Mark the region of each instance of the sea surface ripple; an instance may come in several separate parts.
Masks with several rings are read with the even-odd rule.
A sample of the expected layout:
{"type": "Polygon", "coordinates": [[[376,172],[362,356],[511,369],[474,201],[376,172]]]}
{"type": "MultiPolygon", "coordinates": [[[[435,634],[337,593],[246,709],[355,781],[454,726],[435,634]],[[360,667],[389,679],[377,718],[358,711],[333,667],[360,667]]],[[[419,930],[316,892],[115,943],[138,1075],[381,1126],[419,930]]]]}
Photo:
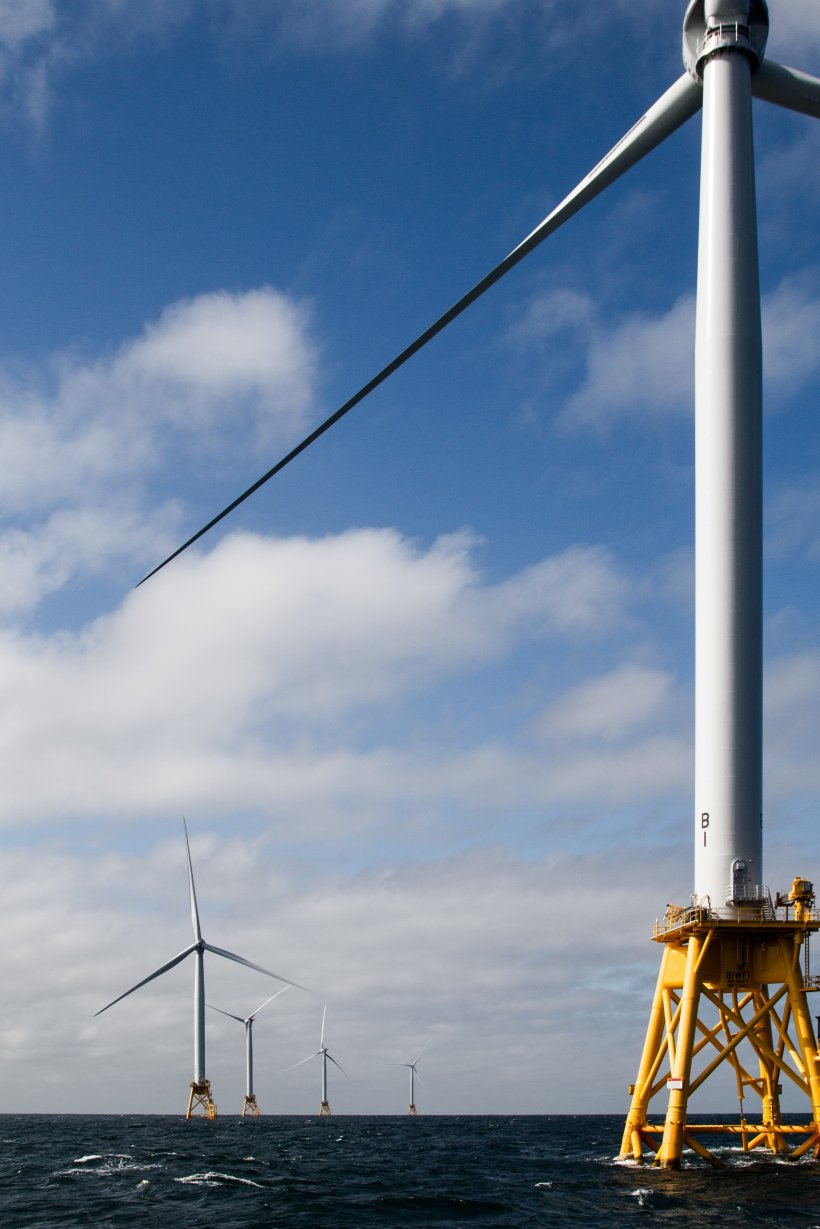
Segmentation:
{"type": "Polygon", "coordinates": [[[720,1152],[728,1167],[718,1172],[698,1164],[675,1175],[615,1162],[623,1120],[616,1116],[458,1117],[264,1117],[248,1121],[226,1116],[211,1122],[160,1116],[0,1115],[0,1223],[4,1229],[111,1229],[138,1224],[143,1229],[257,1229],[384,1229],[468,1225],[474,1228],[659,1226],[663,1229],[820,1228],[820,1166],[816,1162],[780,1163],[729,1148],[720,1152]]]}

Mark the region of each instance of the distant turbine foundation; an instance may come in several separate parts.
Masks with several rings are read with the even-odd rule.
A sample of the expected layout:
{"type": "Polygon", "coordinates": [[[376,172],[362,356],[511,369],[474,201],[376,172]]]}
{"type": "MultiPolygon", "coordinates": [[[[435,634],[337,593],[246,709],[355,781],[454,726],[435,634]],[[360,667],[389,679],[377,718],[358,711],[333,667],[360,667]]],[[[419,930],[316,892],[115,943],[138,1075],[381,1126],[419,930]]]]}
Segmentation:
{"type": "Polygon", "coordinates": [[[210,1080],[194,1081],[190,1084],[190,1092],[185,1118],[190,1119],[196,1117],[201,1117],[213,1120],[217,1118],[217,1107],[211,1096],[210,1080]]]}
{"type": "Polygon", "coordinates": [[[322,1100],[320,1104],[319,1116],[331,1116],[331,1111],[328,1100],[322,1100]]]}
{"type": "Polygon", "coordinates": [[[246,1094],[243,1102],[242,1115],[243,1119],[247,1115],[258,1117],[260,1113],[255,1094],[246,1094]]]}
{"type": "Polygon", "coordinates": [[[411,1102],[408,1108],[408,1116],[417,1116],[417,1112],[416,1105],[411,1102]]]}
{"type": "Polygon", "coordinates": [[[762,908],[739,908],[737,919],[721,920],[708,907],[669,907],[653,938],[664,948],[639,1071],[624,1132],[621,1155],[641,1162],[647,1149],[658,1167],[679,1168],[685,1147],[719,1168],[723,1164],[696,1136],[741,1137],[744,1152],[760,1149],[794,1160],[810,1153],[820,1159],[820,1056],[807,1003],[806,992],[820,989],[820,977],[808,974],[810,934],[820,929],[812,883],[796,878],[789,894],[762,908]],[[737,1123],[687,1124],[688,1100],[716,1070],[728,1065],[734,1074],[741,1113],[737,1123]],[[812,1120],[798,1126],[781,1122],[780,1099],[784,1078],[809,1098],[812,1120]],[[649,1123],[647,1115],[651,1101],[665,1090],[669,1098],[664,1122],[649,1123]],[[760,1100],[759,1121],[748,1121],[743,1109],[747,1092],[760,1100]]]}

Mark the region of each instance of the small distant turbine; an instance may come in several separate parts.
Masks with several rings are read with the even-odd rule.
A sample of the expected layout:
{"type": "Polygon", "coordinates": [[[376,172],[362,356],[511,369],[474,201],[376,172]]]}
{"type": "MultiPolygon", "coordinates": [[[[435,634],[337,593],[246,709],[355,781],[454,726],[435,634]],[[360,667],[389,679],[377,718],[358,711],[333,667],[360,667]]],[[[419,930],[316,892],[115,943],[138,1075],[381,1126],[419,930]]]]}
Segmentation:
{"type": "Polygon", "coordinates": [[[267,999],[246,1018],[242,1018],[218,1008],[211,1004],[205,1004],[212,1009],[243,1024],[245,1032],[246,1072],[246,1089],[241,1116],[245,1117],[249,1113],[255,1116],[259,1116],[259,1110],[256,1097],[253,1091],[253,1024],[256,1016],[265,1006],[291,987],[286,985],[267,999]]]}
{"type": "Polygon", "coordinates": [[[417,1070],[417,1065],[424,1051],[423,1049],[412,1062],[399,1064],[409,1069],[410,1075],[409,1106],[408,1109],[408,1116],[417,1116],[417,1111],[414,1092],[415,1078],[418,1076],[420,1082],[422,1082],[417,1070]]]}
{"type": "Polygon", "coordinates": [[[341,1066],[329,1053],[324,1041],[326,1013],[326,1004],[323,1011],[320,1045],[318,1050],[285,1070],[289,1071],[321,1055],[322,1063],[322,1069],[320,1115],[330,1116],[331,1112],[327,1095],[327,1064],[328,1060],[338,1067],[342,1074],[348,1076],[341,1066]]]}
{"type": "Polygon", "coordinates": [[[212,1119],[216,1118],[217,1108],[211,1097],[210,1083],[206,1077],[205,1060],[205,1016],[204,955],[206,951],[238,963],[299,989],[306,989],[234,953],[214,946],[205,941],[202,936],[197,904],[187,828],[183,818],[188,868],[189,895],[194,936],[194,942],[175,957],[95,1013],[95,1018],[135,991],[171,969],[190,955],[194,954],[194,1077],[191,1084],[186,1117],[203,1116],[212,1119]]]}

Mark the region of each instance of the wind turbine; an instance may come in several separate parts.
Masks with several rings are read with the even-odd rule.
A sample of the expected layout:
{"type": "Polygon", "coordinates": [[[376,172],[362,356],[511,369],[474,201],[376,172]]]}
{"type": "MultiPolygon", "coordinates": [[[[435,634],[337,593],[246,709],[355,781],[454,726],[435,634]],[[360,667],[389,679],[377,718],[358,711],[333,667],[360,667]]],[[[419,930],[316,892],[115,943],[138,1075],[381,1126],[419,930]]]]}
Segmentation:
{"type": "Polygon", "coordinates": [[[331,1110],[329,1104],[327,1092],[327,1064],[328,1060],[338,1067],[342,1074],[347,1075],[343,1068],[329,1053],[324,1041],[326,1014],[327,1009],[326,1004],[323,1011],[320,1042],[320,1049],[285,1070],[289,1071],[317,1057],[321,1057],[322,1062],[321,1069],[321,1099],[319,1116],[331,1116],[331,1110]]]}
{"type": "Polygon", "coordinates": [[[259,1116],[259,1110],[257,1100],[253,1090],[253,1025],[255,1018],[263,1008],[290,988],[290,986],[285,986],[267,999],[247,1017],[242,1018],[227,1012],[211,1004],[207,1004],[211,1009],[220,1013],[243,1024],[245,1032],[246,1074],[246,1090],[243,1103],[242,1118],[249,1112],[254,1116],[259,1116]]]}
{"type": "MultiPolygon", "coordinates": [[[[414,1093],[415,1079],[418,1074],[417,1069],[417,1065],[424,1051],[423,1049],[412,1062],[399,1064],[409,1069],[409,1079],[410,1083],[409,1088],[409,1097],[408,1116],[416,1116],[417,1112],[414,1093]]],[[[421,1080],[420,1076],[417,1077],[421,1080]]]]}
{"type": "Polygon", "coordinates": [[[194,936],[194,942],[165,964],[150,974],[95,1013],[95,1018],[138,989],[170,970],[189,956],[194,955],[194,999],[193,1018],[194,1050],[194,1072],[185,1116],[189,1119],[194,1116],[216,1117],[217,1108],[211,1097],[210,1081],[206,1078],[205,1055],[205,1012],[204,955],[206,951],[243,965],[291,986],[302,987],[241,956],[208,943],[202,936],[187,829],[187,825],[183,818],[188,872],[189,897],[194,936]]]}
{"type": "Polygon", "coordinates": [[[772,903],[762,864],[762,353],[752,117],[752,98],[820,119],[820,79],[765,59],[770,17],[765,0],[690,0],[683,19],[684,73],[571,192],[515,249],[302,441],[164,561],[155,572],[205,534],[361,402],[552,233],[701,109],[703,113],[696,335],[696,699],[694,808],[695,874],[691,907],[670,909],[654,937],[664,946],[661,968],[621,1152],[641,1161],[647,1149],[662,1167],[678,1168],[686,1145],[717,1165],[718,1161],[687,1127],[687,1100],[715,1068],[726,1062],[734,1069],[741,1106],[741,1126],[711,1124],[698,1130],[719,1134],[740,1131],[745,1145],[798,1157],[810,1151],[820,1158],[820,1055],[805,998],[808,970],[801,974],[799,954],[818,927],[813,884],[800,877],[772,903]],[[783,1126],[778,1095],[783,1075],[797,1084],[811,1104],[811,1120],[801,1126],[783,1126]],[[663,1127],[648,1123],[649,1101],[666,1088],[669,1096],[663,1127]],[[750,1089],[761,1098],[761,1122],[749,1127],[743,1114],[743,1097],[750,1089]],[[718,1052],[698,1075],[693,1075],[693,1060],[710,1046],[718,1052]],[[751,1050],[758,1075],[739,1058],[741,1044],[751,1050]],[[717,1012],[717,1026],[699,1015],[701,1003],[717,1012]],[[806,1137],[792,1150],[795,1134],[806,1137]]]}

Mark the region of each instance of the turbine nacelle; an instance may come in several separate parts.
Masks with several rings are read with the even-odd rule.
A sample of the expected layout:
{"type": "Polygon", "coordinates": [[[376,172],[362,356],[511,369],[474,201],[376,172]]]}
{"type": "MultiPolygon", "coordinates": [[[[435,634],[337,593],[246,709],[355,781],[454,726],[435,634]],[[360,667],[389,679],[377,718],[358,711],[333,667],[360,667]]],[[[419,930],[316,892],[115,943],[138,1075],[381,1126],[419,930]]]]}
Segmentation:
{"type": "Polygon", "coordinates": [[[713,54],[724,49],[740,50],[747,53],[755,67],[763,60],[769,29],[769,17],[766,0],[691,0],[684,19],[683,42],[683,60],[688,71],[696,80],[701,80],[704,63],[713,54]]]}

